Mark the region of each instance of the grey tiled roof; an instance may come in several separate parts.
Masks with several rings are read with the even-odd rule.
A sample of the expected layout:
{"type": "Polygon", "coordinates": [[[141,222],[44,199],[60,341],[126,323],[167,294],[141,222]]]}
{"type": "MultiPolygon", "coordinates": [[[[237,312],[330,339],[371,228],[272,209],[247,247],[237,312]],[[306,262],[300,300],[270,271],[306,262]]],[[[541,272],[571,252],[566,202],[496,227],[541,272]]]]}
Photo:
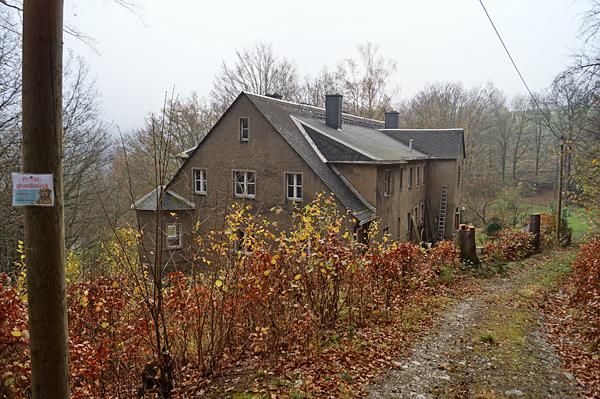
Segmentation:
{"type": "Polygon", "coordinates": [[[172,191],[163,187],[158,187],[139,199],[132,205],[132,209],[148,211],[156,211],[158,208],[158,198],[160,194],[160,190],[164,190],[162,202],[161,210],[170,211],[191,210],[195,207],[194,203],[189,201],[172,191]]]}
{"type": "Polygon", "coordinates": [[[381,130],[384,134],[392,138],[405,145],[409,145],[410,139],[413,139],[413,148],[428,155],[433,158],[454,159],[464,156],[464,133],[463,129],[435,129],[430,130],[422,129],[396,129],[392,130],[381,130]]]}
{"type": "MultiPolygon", "coordinates": [[[[323,161],[293,120],[291,116],[312,115],[320,109],[297,104],[290,103],[254,94],[244,93],[271,124],[319,177],[328,188],[343,205],[349,211],[362,223],[375,217],[375,213],[369,204],[364,201],[323,161]]],[[[361,122],[360,118],[353,118],[357,123],[361,122]]]]}
{"type": "MultiPolygon", "coordinates": [[[[337,162],[367,162],[400,163],[415,159],[440,158],[458,158],[464,153],[463,129],[437,130],[384,130],[384,122],[363,118],[343,113],[342,118],[343,122],[341,130],[329,128],[325,123],[325,110],[321,108],[289,102],[250,93],[242,93],[238,98],[246,96],[275,129],[318,176],[327,187],[353,216],[363,223],[375,218],[375,209],[340,173],[333,165],[337,162]],[[414,139],[412,152],[409,148],[410,139],[414,139]]],[[[169,190],[167,185],[163,209],[173,208],[173,210],[190,209],[194,205],[169,190]]],[[[138,209],[156,209],[156,190],[136,202],[138,209]]],[[[188,157],[188,161],[206,136],[203,136],[197,147],[184,151],[183,155],[188,157]]],[[[215,126],[224,118],[224,114],[215,126]]],[[[175,176],[181,172],[183,165],[175,176]]]]}
{"type": "MultiPolygon", "coordinates": [[[[415,149],[410,150],[408,145],[394,139],[375,128],[367,126],[348,123],[343,125],[341,130],[335,129],[326,125],[324,121],[303,116],[297,118],[305,125],[325,136],[349,148],[362,155],[373,162],[404,162],[408,160],[427,158],[427,155],[415,149]]],[[[358,157],[347,161],[365,161],[358,157]]],[[[326,156],[329,162],[336,159],[330,159],[326,156]]]]}
{"type": "Polygon", "coordinates": [[[309,126],[307,125],[303,125],[304,129],[324,157],[330,162],[338,162],[342,161],[347,162],[353,162],[360,161],[365,162],[374,161],[373,159],[329,137],[318,132],[309,126]]]}

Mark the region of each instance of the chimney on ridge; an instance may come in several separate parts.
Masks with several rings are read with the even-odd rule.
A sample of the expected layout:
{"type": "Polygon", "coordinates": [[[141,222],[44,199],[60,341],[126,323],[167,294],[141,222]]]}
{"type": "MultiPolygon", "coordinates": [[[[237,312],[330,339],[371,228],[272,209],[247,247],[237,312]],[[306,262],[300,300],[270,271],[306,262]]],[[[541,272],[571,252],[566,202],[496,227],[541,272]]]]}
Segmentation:
{"type": "Polygon", "coordinates": [[[399,129],[399,112],[395,111],[387,111],[389,112],[385,112],[385,121],[384,128],[387,129],[399,129]]]}
{"type": "Polygon", "coordinates": [[[342,95],[338,94],[332,94],[330,95],[326,95],[326,100],[325,104],[326,112],[326,125],[332,128],[342,130],[342,109],[343,99],[342,95]]]}

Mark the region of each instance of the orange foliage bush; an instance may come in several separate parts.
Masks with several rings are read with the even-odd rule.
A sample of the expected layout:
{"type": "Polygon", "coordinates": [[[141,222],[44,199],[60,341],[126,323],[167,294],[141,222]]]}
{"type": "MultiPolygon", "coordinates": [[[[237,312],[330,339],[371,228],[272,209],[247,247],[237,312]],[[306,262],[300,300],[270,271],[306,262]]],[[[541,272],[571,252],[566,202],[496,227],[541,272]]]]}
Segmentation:
{"type": "Polygon", "coordinates": [[[572,296],[572,300],[581,308],[584,321],[589,328],[585,334],[592,342],[597,350],[600,345],[600,237],[596,237],[587,243],[582,245],[579,253],[573,264],[573,274],[575,291],[572,296]]]}
{"type": "MultiPolygon", "coordinates": [[[[147,293],[140,291],[139,276],[126,273],[72,284],[68,288],[71,381],[73,398],[132,396],[137,388],[141,369],[157,352],[152,332],[156,329],[164,330],[168,348],[177,366],[180,381],[191,376],[208,376],[242,359],[251,359],[271,366],[275,358],[291,355],[307,358],[318,351],[329,337],[360,326],[380,315],[383,309],[403,306],[411,294],[443,283],[439,276],[447,269],[456,269],[459,264],[458,251],[451,242],[442,242],[430,250],[424,250],[415,244],[390,242],[372,243],[369,247],[358,243],[344,227],[344,218],[338,212],[333,199],[320,199],[297,212],[292,232],[276,234],[267,220],[250,216],[246,209],[233,209],[223,230],[197,238],[198,252],[194,254],[200,274],[171,273],[163,280],[162,313],[159,319],[149,318],[147,293]],[[236,232],[241,228],[246,232],[242,246],[253,251],[232,251],[233,243],[241,238],[236,232]]],[[[0,283],[0,375],[5,383],[11,377],[11,390],[18,396],[28,396],[29,373],[26,330],[26,303],[4,276],[0,283]]]]}
{"type": "Polygon", "coordinates": [[[484,253],[487,259],[492,261],[507,262],[515,261],[525,258],[533,253],[533,233],[505,228],[496,233],[494,240],[487,242],[484,247],[484,253]]]}

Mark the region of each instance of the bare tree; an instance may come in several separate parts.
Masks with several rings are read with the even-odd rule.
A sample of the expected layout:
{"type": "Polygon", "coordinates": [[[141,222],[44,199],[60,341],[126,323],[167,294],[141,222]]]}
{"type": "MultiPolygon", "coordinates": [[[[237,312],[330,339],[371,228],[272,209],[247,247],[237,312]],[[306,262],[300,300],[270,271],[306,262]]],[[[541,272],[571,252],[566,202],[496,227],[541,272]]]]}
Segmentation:
{"type": "Polygon", "coordinates": [[[278,57],[274,52],[271,43],[256,43],[253,47],[240,50],[236,50],[236,59],[232,66],[223,61],[220,73],[216,76],[211,95],[213,99],[223,110],[238,96],[241,91],[245,91],[263,95],[272,94],[279,94],[285,99],[296,99],[298,91],[298,80],[296,66],[293,62],[285,58],[278,57]]]}
{"type": "Polygon", "coordinates": [[[495,90],[489,93],[489,97],[492,125],[489,134],[491,135],[499,162],[499,169],[503,182],[506,178],[506,170],[512,133],[512,115],[506,104],[506,98],[500,90],[495,90]]]}
{"type": "Polygon", "coordinates": [[[390,90],[390,79],[397,67],[395,62],[380,55],[378,46],[372,43],[366,43],[358,47],[358,59],[349,58],[343,61],[338,67],[338,73],[342,81],[343,92],[351,113],[370,118],[382,118],[384,113],[392,108],[392,94],[390,90]]]}
{"type": "MultiPolygon", "coordinates": [[[[65,207],[65,235],[67,248],[79,247],[83,246],[88,247],[98,242],[102,237],[104,230],[100,228],[102,218],[98,208],[96,191],[92,187],[92,183],[98,185],[106,171],[112,143],[107,124],[104,120],[99,102],[100,97],[94,81],[90,78],[87,64],[80,58],[69,56],[64,69],[63,114],[63,126],[65,185],[64,195],[65,207]]],[[[110,192],[110,186],[101,186],[102,192],[110,192]]]]}
{"type": "Polygon", "coordinates": [[[585,81],[576,81],[573,76],[565,75],[558,78],[554,81],[551,89],[545,97],[542,105],[545,116],[543,120],[547,128],[552,132],[556,139],[565,138],[567,148],[564,163],[564,170],[568,191],[572,186],[571,182],[572,160],[578,149],[586,149],[586,139],[590,137],[589,132],[590,113],[594,100],[593,90],[588,87],[585,81]]]}
{"type": "MultiPolygon", "coordinates": [[[[83,60],[69,55],[63,69],[64,88],[63,93],[63,124],[65,231],[67,248],[89,246],[99,240],[103,233],[97,208],[96,196],[91,189],[91,181],[104,182],[102,175],[106,173],[109,151],[112,140],[108,132],[108,127],[102,117],[102,111],[99,101],[100,97],[94,81],[90,78],[88,68],[83,60]]],[[[20,28],[11,21],[11,16],[4,9],[0,8],[3,23],[0,27],[0,214],[5,223],[0,236],[0,257],[3,269],[8,270],[16,258],[16,241],[22,238],[22,213],[11,207],[10,172],[21,170],[21,83],[20,28]]],[[[102,185],[102,191],[109,191],[109,185],[102,185]]]]}
{"type": "Polygon", "coordinates": [[[511,116],[510,138],[511,144],[511,168],[513,185],[518,183],[517,170],[521,159],[528,151],[532,136],[532,122],[534,121],[532,117],[532,110],[530,104],[530,100],[523,96],[517,96],[512,99],[510,106],[511,116]]]}
{"type": "Polygon", "coordinates": [[[325,96],[328,94],[343,93],[343,89],[341,83],[342,79],[339,70],[330,71],[326,68],[323,68],[319,74],[315,78],[307,77],[306,76],[300,88],[299,96],[298,100],[302,103],[324,108],[325,106],[325,96]]]}
{"type": "Polygon", "coordinates": [[[452,82],[439,82],[427,86],[419,92],[411,99],[403,104],[400,109],[402,125],[407,128],[447,128],[451,127],[464,128],[467,157],[466,169],[468,173],[476,173],[480,174],[491,173],[484,167],[490,163],[490,169],[495,161],[488,157],[490,153],[486,150],[490,147],[484,134],[491,128],[491,123],[489,94],[496,90],[493,86],[466,88],[460,83],[452,82]]]}
{"type": "Polygon", "coordinates": [[[330,71],[325,67],[315,78],[306,78],[299,95],[300,101],[313,105],[323,107],[326,94],[340,94],[344,96],[345,110],[350,113],[372,119],[382,119],[385,112],[395,108],[393,103],[396,92],[391,86],[391,78],[396,70],[396,62],[385,58],[380,54],[378,46],[372,43],[366,43],[358,47],[358,56],[354,58],[347,58],[340,62],[334,70],[330,71]]]}
{"type": "Polygon", "coordinates": [[[182,99],[176,98],[168,101],[167,108],[171,111],[166,115],[171,131],[172,151],[176,154],[193,147],[204,137],[216,122],[220,116],[219,109],[205,98],[199,97],[196,93],[192,93],[189,97],[182,99]]]}
{"type": "Polygon", "coordinates": [[[20,123],[21,65],[20,61],[21,43],[20,29],[14,21],[8,9],[0,7],[0,218],[3,224],[0,233],[0,271],[9,271],[16,256],[17,240],[23,238],[21,213],[11,206],[11,195],[10,172],[20,169],[21,148],[20,143],[20,123]]]}

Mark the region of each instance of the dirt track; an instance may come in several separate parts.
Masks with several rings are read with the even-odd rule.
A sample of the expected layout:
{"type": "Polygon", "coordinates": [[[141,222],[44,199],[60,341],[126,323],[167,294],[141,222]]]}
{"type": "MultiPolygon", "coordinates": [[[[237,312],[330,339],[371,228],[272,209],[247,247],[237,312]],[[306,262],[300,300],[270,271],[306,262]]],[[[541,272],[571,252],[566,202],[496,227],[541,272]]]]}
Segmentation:
{"type": "Polygon", "coordinates": [[[485,282],[481,292],[461,300],[452,306],[442,315],[436,328],[422,340],[414,345],[410,357],[398,359],[395,363],[396,367],[376,383],[367,388],[368,398],[482,398],[578,398],[578,392],[573,382],[573,376],[561,368],[559,359],[547,341],[540,314],[535,305],[543,300],[543,293],[554,284],[553,278],[570,260],[569,253],[555,253],[551,255],[538,256],[521,263],[505,276],[493,278],[485,282]]]}

